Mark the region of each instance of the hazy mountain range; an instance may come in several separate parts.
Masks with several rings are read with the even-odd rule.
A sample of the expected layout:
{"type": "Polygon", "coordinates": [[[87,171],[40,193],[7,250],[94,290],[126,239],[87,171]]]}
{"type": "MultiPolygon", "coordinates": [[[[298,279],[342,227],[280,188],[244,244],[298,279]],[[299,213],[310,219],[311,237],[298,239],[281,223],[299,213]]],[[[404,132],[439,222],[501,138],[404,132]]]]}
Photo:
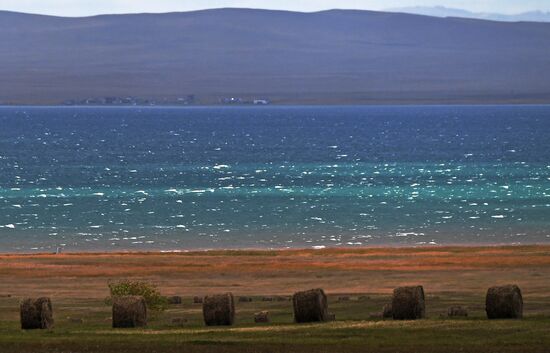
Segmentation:
{"type": "Polygon", "coordinates": [[[482,19],[496,21],[500,21],[517,22],[521,21],[540,22],[550,22],[550,12],[537,11],[533,11],[510,15],[494,13],[477,13],[459,9],[443,7],[444,6],[438,6],[434,7],[408,7],[387,9],[390,12],[398,12],[439,17],[456,17],[469,18],[482,19]]]}
{"type": "Polygon", "coordinates": [[[215,103],[224,97],[267,98],[279,103],[427,103],[550,102],[550,23],[509,23],[456,18],[440,18],[398,13],[340,10],[311,13],[238,9],[220,9],[182,13],[113,15],[78,18],[67,18],[0,12],[0,101],[6,103],[54,104],[70,99],[111,96],[119,97],[136,96],[163,101],[194,94],[201,103],[215,103]]]}

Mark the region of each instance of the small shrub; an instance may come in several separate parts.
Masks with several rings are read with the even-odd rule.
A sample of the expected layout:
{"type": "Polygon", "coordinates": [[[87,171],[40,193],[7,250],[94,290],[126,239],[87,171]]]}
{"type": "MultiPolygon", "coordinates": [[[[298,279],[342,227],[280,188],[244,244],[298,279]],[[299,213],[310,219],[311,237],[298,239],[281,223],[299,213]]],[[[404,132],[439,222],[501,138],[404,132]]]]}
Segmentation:
{"type": "MultiPolygon", "coordinates": [[[[155,311],[164,311],[167,306],[167,299],[161,295],[156,286],[147,282],[124,280],[119,282],[109,283],[109,286],[111,297],[126,296],[141,296],[145,299],[148,309],[155,311]]],[[[107,301],[105,302],[113,302],[111,300],[107,301]]]]}

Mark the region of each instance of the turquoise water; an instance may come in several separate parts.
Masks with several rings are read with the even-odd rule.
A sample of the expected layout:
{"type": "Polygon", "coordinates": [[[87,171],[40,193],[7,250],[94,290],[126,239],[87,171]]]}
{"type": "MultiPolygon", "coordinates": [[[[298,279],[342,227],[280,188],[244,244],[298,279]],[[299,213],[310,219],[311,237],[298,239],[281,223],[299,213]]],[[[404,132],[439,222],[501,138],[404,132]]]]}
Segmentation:
{"type": "Polygon", "coordinates": [[[267,248],[480,243],[537,243],[550,241],[550,109],[546,106],[418,106],[410,107],[276,107],[248,108],[0,108],[0,252],[71,250],[158,250],[171,251],[213,248],[267,248]]]}

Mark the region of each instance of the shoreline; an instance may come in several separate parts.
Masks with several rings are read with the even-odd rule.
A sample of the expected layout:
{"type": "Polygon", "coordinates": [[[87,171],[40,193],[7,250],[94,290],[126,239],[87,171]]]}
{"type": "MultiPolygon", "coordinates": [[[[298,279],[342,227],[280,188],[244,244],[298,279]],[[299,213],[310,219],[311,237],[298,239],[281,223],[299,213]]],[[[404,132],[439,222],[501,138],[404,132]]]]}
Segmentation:
{"type": "Polygon", "coordinates": [[[445,244],[425,244],[419,245],[401,244],[390,244],[349,247],[351,246],[333,247],[327,246],[317,247],[275,248],[248,247],[238,248],[207,248],[185,249],[159,250],[115,250],[111,251],[105,250],[96,250],[84,251],[84,250],[53,252],[4,252],[0,251],[0,258],[4,256],[36,256],[55,255],[59,256],[66,255],[74,256],[105,255],[172,255],[183,254],[190,255],[213,254],[225,254],[254,253],[260,255],[264,253],[290,253],[295,252],[299,253],[306,252],[363,252],[371,250],[424,250],[469,249],[475,249],[516,248],[529,248],[548,247],[550,250],[550,242],[548,243],[530,243],[520,244],[498,243],[479,244],[469,243],[445,244]]]}
{"type": "Polygon", "coordinates": [[[242,248],[207,248],[185,249],[159,250],[116,250],[110,251],[106,250],[74,251],[62,251],[58,253],[52,252],[0,252],[0,258],[7,256],[59,256],[68,255],[72,256],[109,255],[176,255],[180,254],[191,255],[218,254],[227,254],[252,253],[259,255],[270,253],[282,253],[280,254],[311,252],[332,252],[336,253],[345,252],[367,252],[370,250],[416,250],[420,251],[424,250],[489,249],[498,249],[541,248],[547,248],[550,252],[550,242],[546,243],[489,243],[485,244],[467,243],[433,244],[409,245],[411,244],[386,244],[350,247],[350,246],[335,247],[325,246],[314,247],[278,248],[244,247],[242,248]]]}
{"type": "Polygon", "coordinates": [[[94,108],[120,108],[145,109],[164,108],[177,109],[182,108],[186,109],[201,108],[245,108],[268,109],[272,107],[288,108],[295,107],[388,107],[398,106],[400,107],[415,106],[424,106],[428,107],[447,106],[466,106],[481,107],[504,106],[514,107],[515,106],[550,106],[550,100],[543,100],[539,101],[521,101],[515,102],[511,101],[495,102],[488,102],[466,101],[462,102],[446,101],[436,101],[386,102],[352,102],[348,103],[344,102],[332,103],[321,102],[317,103],[298,102],[278,103],[273,103],[266,105],[243,104],[237,105],[211,104],[177,105],[172,104],[144,105],[74,105],[31,103],[0,104],[0,108],[75,108],[79,109],[94,108]]]}

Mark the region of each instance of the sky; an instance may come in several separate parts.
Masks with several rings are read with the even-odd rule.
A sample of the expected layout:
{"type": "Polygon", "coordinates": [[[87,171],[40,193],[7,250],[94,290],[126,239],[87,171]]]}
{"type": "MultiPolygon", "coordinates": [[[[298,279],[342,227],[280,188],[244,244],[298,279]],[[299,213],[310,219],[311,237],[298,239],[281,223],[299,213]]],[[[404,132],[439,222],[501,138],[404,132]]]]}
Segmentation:
{"type": "Polygon", "coordinates": [[[550,11],[550,0],[0,0],[0,10],[4,10],[64,16],[86,16],[100,14],[123,13],[187,11],[211,8],[230,7],[240,7],[278,9],[309,12],[337,8],[376,10],[381,10],[390,8],[416,6],[442,6],[463,9],[476,12],[487,12],[507,14],[513,14],[535,10],[550,11]]]}

